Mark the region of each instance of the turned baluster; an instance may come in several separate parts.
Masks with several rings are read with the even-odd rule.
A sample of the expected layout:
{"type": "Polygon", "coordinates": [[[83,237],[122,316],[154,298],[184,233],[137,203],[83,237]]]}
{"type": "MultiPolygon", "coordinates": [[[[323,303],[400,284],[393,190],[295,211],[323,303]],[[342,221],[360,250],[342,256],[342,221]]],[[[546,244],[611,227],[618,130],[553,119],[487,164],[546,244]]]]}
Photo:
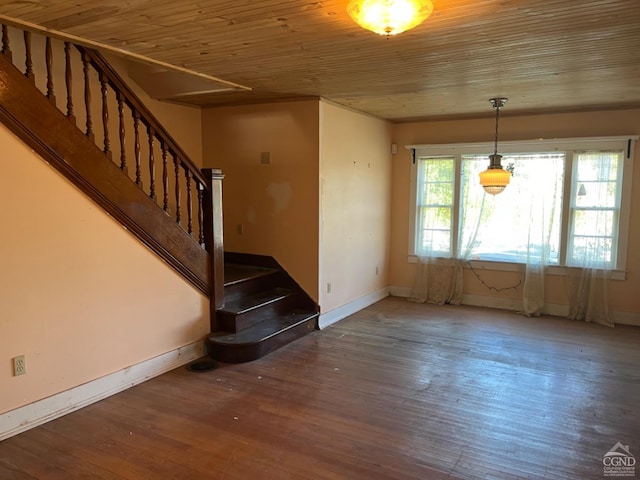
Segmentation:
{"type": "Polygon", "coordinates": [[[89,59],[87,54],[83,50],[82,54],[82,58],[84,79],[84,97],[86,113],[86,130],[85,135],[93,141],[94,141],[93,125],[92,121],[91,110],[91,99],[90,82],[89,59]]]}
{"type": "Polygon", "coordinates": [[[117,95],[118,110],[119,122],[119,131],[120,153],[120,168],[124,173],[128,173],[126,154],[125,128],[124,111],[124,101],[122,93],[118,90],[117,95]]]}
{"type": "Polygon", "coordinates": [[[12,61],[12,53],[10,47],[10,42],[7,25],[2,25],[2,53],[11,63],[12,61]]]}
{"type": "Polygon", "coordinates": [[[102,108],[103,135],[104,137],[104,147],[103,152],[110,158],[112,157],[112,153],[110,147],[110,138],[108,122],[109,122],[108,104],[107,91],[107,81],[106,77],[102,71],[99,75],[99,80],[101,88],[102,108]]]}
{"type": "Polygon", "coordinates": [[[47,91],[46,95],[49,100],[55,105],[55,98],[53,76],[53,56],[51,42],[51,38],[46,36],[45,51],[45,59],[47,75],[47,91]]]}
{"type": "Polygon", "coordinates": [[[135,184],[142,188],[141,174],[140,159],[140,146],[139,129],[140,113],[134,110],[134,155],[136,168],[135,169],[135,184]]]}
{"type": "Polygon", "coordinates": [[[33,72],[33,68],[31,46],[31,33],[27,31],[24,31],[25,55],[25,68],[26,66],[25,76],[33,82],[35,82],[35,76],[33,72]]]}
{"type": "Polygon", "coordinates": [[[198,224],[199,228],[198,241],[200,245],[204,245],[204,239],[203,216],[203,188],[204,188],[202,184],[198,182],[197,184],[198,216],[198,224]]]}
{"type": "Polygon", "coordinates": [[[174,156],[175,174],[175,187],[176,209],[176,222],[181,225],[181,206],[180,202],[181,198],[180,191],[180,161],[177,155],[174,156]]]}
{"type": "Polygon", "coordinates": [[[167,164],[168,158],[168,148],[166,143],[163,139],[161,142],[162,154],[162,173],[163,195],[163,209],[166,213],[168,211],[169,197],[168,188],[169,190],[168,168],[167,164]]]}
{"type": "Polygon", "coordinates": [[[155,171],[154,148],[154,138],[155,134],[153,128],[149,124],[147,130],[148,134],[149,154],[149,163],[150,185],[150,198],[156,200],[155,183],[155,171]]]}
{"type": "Polygon", "coordinates": [[[186,168],[186,177],[187,199],[187,232],[191,235],[193,232],[192,207],[192,195],[191,190],[192,190],[191,186],[192,182],[192,174],[190,170],[186,168]]]}
{"type": "Polygon", "coordinates": [[[71,55],[71,42],[64,42],[65,60],[65,82],[67,94],[67,106],[66,104],[67,112],[67,117],[75,123],[75,119],[73,102],[72,97],[72,78],[71,55]]]}

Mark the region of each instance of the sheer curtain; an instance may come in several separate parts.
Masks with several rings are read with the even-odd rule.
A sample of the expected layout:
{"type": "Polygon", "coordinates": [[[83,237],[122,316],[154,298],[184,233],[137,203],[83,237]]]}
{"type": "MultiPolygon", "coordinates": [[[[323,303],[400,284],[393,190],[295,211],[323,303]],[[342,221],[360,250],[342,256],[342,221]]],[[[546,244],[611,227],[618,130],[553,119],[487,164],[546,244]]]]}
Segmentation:
{"type": "Polygon", "coordinates": [[[525,265],[525,275],[522,294],[523,309],[521,313],[530,316],[538,316],[543,313],[545,305],[545,281],[546,267],[551,263],[557,264],[559,260],[559,247],[565,154],[550,154],[546,155],[527,156],[516,164],[516,182],[519,192],[520,202],[519,206],[529,219],[527,225],[523,225],[526,236],[524,251],[520,254],[525,265]]]}
{"type": "Polygon", "coordinates": [[[414,282],[409,299],[411,301],[421,303],[430,303],[442,305],[446,303],[452,303],[457,304],[461,303],[461,298],[458,302],[454,286],[457,282],[456,264],[452,258],[440,258],[427,255],[419,255],[418,260],[416,274],[414,278],[414,282]]]}
{"type": "Polygon", "coordinates": [[[469,170],[468,182],[461,225],[461,257],[467,260],[476,259],[525,264],[525,272],[522,290],[523,314],[539,316],[544,309],[544,294],[545,268],[550,263],[557,264],[559,260],[560,238],[565,158],[564,153],[506,154],[501,162],[506,166],[513,166],[514,172],[511,182],[501,194],[495,196],[487,195],[477,184],[477,173],[486,167],[486,156],[463,156],[463,163],[469,170]]]}
{"type": "Polygon", "coordinates": [[[609,282],[611,275],[611,270],[586,266],[581,268],[570,268],[567,275],[567,279],[569,295],[570,311],[568,317],[574,319],[597,323],[607,326],[613,327],[615,323],[610,306],[609,286],[609,282]]]}
{"type": "MultiPolygon", "coordinates": [[[[418,252],[418,263],[414,283],[409,300],[422,303],[449,304],[460,305],[463,299],[463,273],[465,263],[472,259],[474,249],[479,243],[478,232],[483,221],[490,213],[491,201],[478,183],[478,173],[486,168],[486,157],[483,157],[482,163],[477,161],[463,161],[460,185],[465,207],[460,210],[460,231],[459,238],[441,237],[442,243],[437,242],[437,235],[442,232],[442,227],[451,228],[453,220],[453,199],[454,189],[453,176],[449,187],[451,195],[450,209],[451,215],[450,221],[442,222],[434,216],[421,215],[418,227],[423,233],[418,252]]],[[[423,189],[429,187],[421,186],[417,194],[424,196],[428,194],[423,189]]],[[[430,175],[429,170],[421,172],[419,168],[419,174],[430,175]]],[[[455,169],[451,169],[451,174],[455,175],[455,169]]]]}
{"type": "Polygon", "coordinates": [[[417,174],[419,179],[417,192],[418,206],[417,224],[416,228],[419,240],[416,246],[416,253],[418,257],[416,273],[409,300],[415,302],[440,304],[456,302],[454,289],[456,274],[456,265],[451,257],[454,211],[455,159],[450,157],[420,158],[418,165],[417,174]]]}
{"type": "Polygon", "coordinates": [[[523,282],[507,287],[483,285],[493,291],[522,288],[522,313],[531,316],[539,316],[545,310],[545,276],[548,265],[567,265],[567,279],[571,318],[613,325],[609,296],[609,279],[617,261],[618,229],[621,205],[624,150],[606,145],[600,150],[583,151],[551,149],[547,152],[506,154],[501,162],[506,166],[514,165],[514,175],[510,185],[500,195],[494,196],[485,193],[478,183],[478,173],[486,168],[488,160],[486,155],[465,154],[421,157],[417,163],[418,171],[416,213],[416,251],[418,263],[410,299],[419,302],[460,304],[463,297],[463,270],[471,261],[482,260],[524,265],[523,282]],[[565,171],[566,165],[571,165],[572,171],[565,171]]]}
{"type": "Polygon", "coordinates": [[[568,268],[567,280],[570,306],[569,318],[593,322],[609,326],[614,326],[614,320],[610,306],[609,285],[611,270],[615,264],[613,245],[617,244],[617,218],[620,206],[620,177],[622,173],[622,155],[614,152],[585,152],[576,154],[574,161],[574,187],[572,191],[571,206],[570,237],[571,241],[567,263],[574,268],[568,268]]]}
{"type": "Polygon", "coordinates": [[[505,156],[502,163],[514,166],[514,175],[510,185],[498,196],[487,195],[478,183],[478,173],[486,168],[487,158],[483,155],[461,155],[461,203],[459,232],[456,254],[436,272],[433,259],[427,256],[420,259],[419,271],[413,295],[420,301],[436,301],[424,295],[419,297],[415,292],[425,292],[429,286],[440,285],[447,293],[438,295],[437,302],[460,303],[462,299],[463,285],[463,268],[466,263],[478,259],[520,263],[525,265],[522,314],[539,316],[543,311],[545,298],[545,268],[550,263],[557,264],[559,260],[562,196],[564,177],[565,157],[564,153],[516,154],[505,156]]]}

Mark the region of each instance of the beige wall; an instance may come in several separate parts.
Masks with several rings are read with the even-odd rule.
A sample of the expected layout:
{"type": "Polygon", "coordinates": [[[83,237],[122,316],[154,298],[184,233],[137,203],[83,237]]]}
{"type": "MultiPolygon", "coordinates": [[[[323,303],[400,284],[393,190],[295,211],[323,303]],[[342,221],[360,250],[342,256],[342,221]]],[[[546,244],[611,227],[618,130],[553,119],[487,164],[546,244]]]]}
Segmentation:
{"type": "Polygon", "coordinates": [[[0,124],[0,142],[2,146],[0,186],[3,232],[0,238],[0,302],[2,308],[0,319],[0,414],[202,339],[208,331],[208,301],[165,264],[10,133],[0,124]],[[26,354],[27,375],[12,377],[11,357],[26,354]]]}
{"type": "Polygon", "coordinates": [[[274,256],[313,299],[318,299],[318,222],[319,200],[318,186],[319,164],[319,102],[315,100],[234,107],[203,109],[203,149],[206,167],[222,168],[225,177],[223,184],[224,234],[225,250],[274,256]],[[270,164],[261,164],[261,155],[264,151],[270,155],[270,164]]]}
{"type": "MultiPolygon", "coordinates": [[[[395,125],[393,141],[399,145],[399,152],[393,162],[393,168],[390,284],[399,287],[411,287],[416,266],[407,262],[409,217],[410,152],[404,149],[404,145],[417,144],[491,141],[493,134],[493,120],[488,117],[484,119],[408,123],[395,125]]],[[[640,134],[640,109],[630,110],[590,112],[548,115],[510,116],[506,113],[501,117],[500,140],[518,140],[540,138],[557,138],[640,134]]],[[[637,296],[640,291],[640,250],[636,248],[640,241],[640,191],[640,148],[636,148],[634,161],[631,221],[627,265],[628,272],[626,281],[615,281],[612,293],[615,311],[640,313],[640,301],[637,296]]],[[[471,272],[465,271],[465,293],[519,299],[522,293],[520,289],[506,291],[499,294],[490,291],[477,280],[471,272]]],[[[547,303],[567,304],[567,297],[564,277],[549,276],[546,289],[547,303]]],[[[518,273],[482,271],[482,277],[489,285],[501,288],[516,285],[522,276],[518,273]]]]}
{"type": "Polygon", "coordinates": [[[387,122],[345,109],[323,101],[320,105],[320,279],[320,304],[323,312],[327,312],[362,296],[381,289],[388,285],[388,263],[391,189],[391,125],[387,122]],[[327,284],[332,284],[329,294],[327,284]]]}

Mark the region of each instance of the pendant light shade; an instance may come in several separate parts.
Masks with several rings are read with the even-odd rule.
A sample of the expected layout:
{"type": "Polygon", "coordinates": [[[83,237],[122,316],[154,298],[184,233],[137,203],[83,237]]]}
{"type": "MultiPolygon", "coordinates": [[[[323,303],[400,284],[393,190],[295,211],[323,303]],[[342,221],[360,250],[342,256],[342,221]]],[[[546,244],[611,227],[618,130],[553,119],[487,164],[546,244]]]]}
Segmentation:
{"type": "Polygon", "coordinates": [[[486,192],[492,195],[496,195],[502,192],[510,182],[511,172],[503,169],[501,165],[501,160],[502,156],[497,153],[499,112],[501,107],[503,107],[508,98],[494,98],[489,101],[496,110],[496,116],[494,150],[494,154],[490,156],[490,163],[489,168],[479,174],[480,179],[480,183],[486,192]]]}
{"type": "Polygon", "coordinates": [[[511,174],[509,171],[503,169],[500,163],[502,156],[500,155],[490,155],[491,163],[488,169],[480,173],[480,183],[486,192],[493,195],[501,193],[510,182],[511,174]]]}
{"type": "Polygon", "coordinates": [[[433,12],[433,6],[431,0],[353,0],[348,4],[347,12],[355,22],[363,28],[382,35],[395,35],[415,27],[424,21],[433,12]]]}

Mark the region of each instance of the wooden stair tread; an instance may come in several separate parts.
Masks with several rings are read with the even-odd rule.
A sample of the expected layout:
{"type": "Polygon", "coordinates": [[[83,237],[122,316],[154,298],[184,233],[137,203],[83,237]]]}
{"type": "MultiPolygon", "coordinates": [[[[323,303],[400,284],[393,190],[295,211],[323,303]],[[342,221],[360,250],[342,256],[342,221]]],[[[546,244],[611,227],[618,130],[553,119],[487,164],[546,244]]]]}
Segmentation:
{"type": "Polygon", "coordinates": [[[276,287],[271,289],[246,296],[227,303],[225,305],[220,311],[239,315],[268,304],[273,303],[292,295],[296,293],[288,288],[276,287]]]}
{"type": "Polygon", "coordinates": [[[240,345],[255,344],[266,340],[284,331],[314,319],[318,316],[318,312],[295,312],[289,314],[270,318],[250,328],[234,334],[210,335],[208,339],[209,343],[229,345],[240,345]]]}
{"type": "Polygon", "coordinates": [[[235,264],[224,264],[224,285],[229,286],[254,279],[273,274],[279,271],[276,269],[249,265],[235,264]]]}

